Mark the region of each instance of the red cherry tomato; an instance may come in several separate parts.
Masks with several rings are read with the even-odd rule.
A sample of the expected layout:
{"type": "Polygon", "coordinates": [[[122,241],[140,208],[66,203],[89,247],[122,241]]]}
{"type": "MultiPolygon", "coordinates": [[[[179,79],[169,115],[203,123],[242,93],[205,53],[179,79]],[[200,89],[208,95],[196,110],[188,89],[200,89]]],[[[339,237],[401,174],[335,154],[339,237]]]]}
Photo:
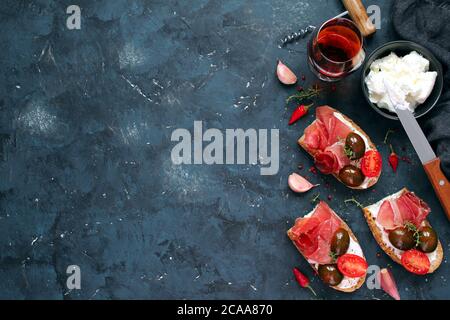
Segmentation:
{"type": "Polygon", "coordinates": [[[411,249],[403,253],[401,260],[402,264],[408,271],[419,275],[423,275],[427,274],[430,268],[430,262],[427,255],[424,253],[415,249],[411,249]]]}
{"type": "Polygon", "coordinates": [[[371,150],[367,151],[362,159],[361,164],[361,169],[363,173],[366,177],[375,177],[379,176],[380,173],[382,168],[382,158],[379,152],[374,150],[371,150]]]}
{"type": "Polygon", "coordinates": [[[337,266],[340,272],[344,275],[351,278],[357,278],[361,277],[365,275],[368,267],[368,265],[364,258],[357,255],[351,254],[344,254],[337,259],[337,266]]]}

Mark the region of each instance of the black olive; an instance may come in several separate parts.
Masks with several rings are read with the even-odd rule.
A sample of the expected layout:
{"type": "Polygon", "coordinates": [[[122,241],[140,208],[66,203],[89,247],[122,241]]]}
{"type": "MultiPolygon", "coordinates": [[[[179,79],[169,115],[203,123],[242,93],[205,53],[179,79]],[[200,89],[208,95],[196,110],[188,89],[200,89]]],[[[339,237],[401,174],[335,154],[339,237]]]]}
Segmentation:
{"type": "Polygon", "coordinates": [[[365,153],[366,149],[366,146],[364,141],[362,137],[359,135],[353,132],[352,132],[348,134],[348,135],[345,142],[345,146],[348,151],[350,151],[349,154],[349,158],[353,160],[359,159],[363,157],[365,153]]]}
{"type": "Polygon", "coordinates": [[[343,275],[341,273],[338,269],[336,264],[329,264],[325,265],[320,265],[318,268],[319,277],[327,284],[331,286],[335,286],[339,284],[342,280],[343,279],[343,275]]]}
{"type": "Polygon", "coordinates": [[[430,226],[426,226],[419,229],[420,233],[420,237],[419,238],[420,242],[419,247],[423,252],[428,253],[433,252],[436,248],[438,244],[438,238],[436,233],[433,228],[429,227],[430,226]]]}
{"type": "Polygon", "coordinates": [[[346,165],[340,170],[339,175],[339,179],[346,185],[351,187],[355,187],[359,186],[363,183],[365,178],[364,175],[360,169],[353,165],[346,165]]]}
{"type": "Polygon", "coordinates": [[[334,234],[331,241],[331,252],[333,252],[336,256],[340,256],[346,253],[348,249],[350,241],[349,233],[344,229],[343,228],[339,228],[334,234]]]}
{"type": "Polygon", "coordinates": [[[399,227],[389,232],[389,240],[394,247],[401,250],[408,250],[414,248],[416,243],[414,237],[414,231],[411,230],[405,227],[399,227]]]}

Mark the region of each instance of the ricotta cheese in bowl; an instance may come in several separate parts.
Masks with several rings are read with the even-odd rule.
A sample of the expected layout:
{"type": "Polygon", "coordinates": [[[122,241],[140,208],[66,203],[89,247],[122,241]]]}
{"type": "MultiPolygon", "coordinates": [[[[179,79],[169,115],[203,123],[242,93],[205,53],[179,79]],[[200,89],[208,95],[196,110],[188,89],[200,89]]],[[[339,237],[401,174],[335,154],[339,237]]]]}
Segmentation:
{"type": "Polygon", "coordinates": [[[380,108],[383,108],[395,113],[395,109],[390,100],[384,85],[384,78],[398,91],[399,96],[403,97],[407,104],[408,109],[413,112],[417,106],[425,102],[432,92],[437,79],[438,73],[434,71],[429,71],[430,61],[415,51],[413,51],[402,57],[398,56],[393,52],[386,56],[372,62],[369,73],[364,80],[367,87],[370,101],[375,104],[380,108]]]}

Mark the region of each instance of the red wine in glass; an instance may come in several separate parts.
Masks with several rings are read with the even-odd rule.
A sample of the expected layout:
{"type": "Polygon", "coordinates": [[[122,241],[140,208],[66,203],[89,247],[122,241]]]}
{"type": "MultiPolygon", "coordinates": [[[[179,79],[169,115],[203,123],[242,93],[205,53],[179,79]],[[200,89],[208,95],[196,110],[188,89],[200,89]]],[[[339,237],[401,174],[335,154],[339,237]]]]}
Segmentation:
{"type": "Polygon", "coordinates": [[[324,23],[313,35],[308,45],[308,58],[309,64],[312,70],[321,80],[328,81],[336,81],[343,78],[361,66],[365,58],[365,54],[363,48],[363,37],[360,31],[352,21],[344,18],[335,18],[324,23]]]}

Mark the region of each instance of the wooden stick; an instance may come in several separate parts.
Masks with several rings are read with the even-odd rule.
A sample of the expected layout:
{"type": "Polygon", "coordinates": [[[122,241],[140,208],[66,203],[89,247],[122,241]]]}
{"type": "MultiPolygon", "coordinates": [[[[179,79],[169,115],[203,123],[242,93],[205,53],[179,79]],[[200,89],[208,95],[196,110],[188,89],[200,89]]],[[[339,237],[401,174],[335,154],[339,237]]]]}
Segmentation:
{"type": "Polygon", "coordinates": [[[376,28],[370,20],[367,14],[366,9],[360,0],[342,0],[343,3],[354,23],[355,23],[362,34],[365,37],[369,36],[376,32],[376,28]]]}
{"type": "Polygon", "coordinates": [[[424,168],[427,175],[435,191],[447,217],[450,221],[450,184],[449,182],[443,173],[440,167],[440,159],[436,157],[436,159],[424,164],[424,168]]]}

